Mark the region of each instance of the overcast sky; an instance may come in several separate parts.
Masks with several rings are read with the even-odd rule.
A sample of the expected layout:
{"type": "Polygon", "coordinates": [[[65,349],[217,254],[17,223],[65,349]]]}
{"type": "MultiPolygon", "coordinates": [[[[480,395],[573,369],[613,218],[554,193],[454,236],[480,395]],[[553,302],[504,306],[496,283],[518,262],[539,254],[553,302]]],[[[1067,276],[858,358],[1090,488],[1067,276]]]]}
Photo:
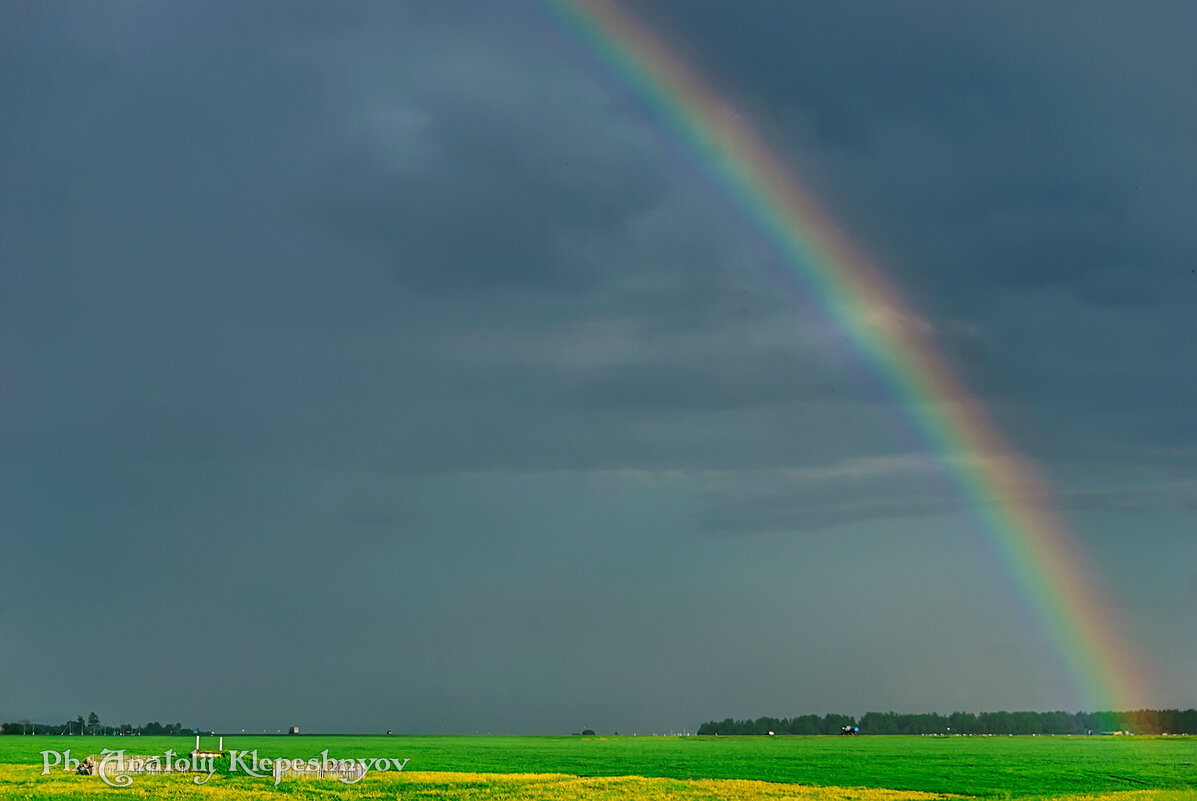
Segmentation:
{"type": "MultiPolygon", "coordinates": [[[[471,732],[670,731],[713,718],[877,710],[1074,709],[1086,703],[1002,568],[991,561],[925,445],[809,292],[781,283],[751,224],[635,94],[543,6],[529,2],[58,4],[32,0],[0,4],[0,538],[0,719],[60,720],[94,710],[107,722],[161,720],[228,730],[471,732]]],[[[1197,423],[1197,227],[1196,5],[1185,3],[651,2],[635,3],[636,14],[748,118],[933,329],[935,342],[1022,454],[1038,464],[1080,546],[1157,675],[1145,705],[1197,706],[1197,423]]]]}

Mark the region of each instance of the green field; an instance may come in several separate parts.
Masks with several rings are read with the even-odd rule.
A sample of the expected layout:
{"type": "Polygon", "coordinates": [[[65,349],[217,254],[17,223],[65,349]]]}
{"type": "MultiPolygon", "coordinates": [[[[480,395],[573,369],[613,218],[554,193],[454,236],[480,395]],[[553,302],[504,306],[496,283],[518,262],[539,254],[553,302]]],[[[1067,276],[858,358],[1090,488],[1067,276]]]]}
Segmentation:
{"type": "MultiPolygon", "coordinates": [[[[1047,798],[1103,796],[1117,792],[1125,799],[1197,799],[1197,737],[573,737],[437,736],[311,736],[227,736],[225,749],[256,750],[264,757],[311,758],[327,747],[333,758],[394,757],[410,759],[403,773],[375,773],[350,788],[333,781],[284,780],[277,790],[268,780],[218,774],[205,787],[192,787],[184,776],[138,777],[130,789],[110,789],[95,778],[55,772],[39,777],[42,750],[70,750],[78,758],[107,747],[147,755],[191,751],[193,737],[0,737],[0,793],[4,797],[57,798],[117,792],[132,797],[250,798],[277,795],[320,798],[755,798],[910,798],[922,793],[990,798],[1047,798]],[[897,795],[843,788],[901,791],[897,795]],[[771,783],[751,785],[729,779],[771,783]],[[597,777],[648,777],[613,780],[597,777]]],[[[205,738],[204,747],[215,746],[215,738],[205,738]]]]}

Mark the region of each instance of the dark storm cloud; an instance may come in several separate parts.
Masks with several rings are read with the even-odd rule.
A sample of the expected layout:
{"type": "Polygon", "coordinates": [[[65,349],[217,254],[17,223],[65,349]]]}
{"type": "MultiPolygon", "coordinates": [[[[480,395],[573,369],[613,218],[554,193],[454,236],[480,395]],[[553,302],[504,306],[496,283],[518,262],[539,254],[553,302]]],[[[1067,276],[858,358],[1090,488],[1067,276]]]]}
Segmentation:
{"type": "MultiPolygon", "coordinates": [[[[599,238],[620,234],[627,222],[658,202],[663,180],[643,147],[618,120],[609,125],[593,125],[594,110],[562,90],[543,87],[549,97],[562,96],[547,107],[535,97],[513,105],[503,83],[490,75],[435,93],[421,87],[407,112],[417,130],[402,145],[415,149],[419,156],[394,167],[381,154],[347,155],[347,164],[338,164],[327,186],[315,186],[313,217],[325,217],[332,228],[345,236],[366,239],[379,259],[417,289],[455,292],[489,291],[509,285],[532,290],[555,289],[576,292],[593,287],[606,264],[580,263],[569,255],[599,238]],[[627,159],[629,148],[641,157],[627,159]]],[[[509,83],[542,83],[542,73],[529,69],[525,74],[503,76],[509,83]]]]}
{"type": "Polygon", "coordinates": [[[1059,286],[1087,302],[1129,306],[1158,303],[1184,284],[1195,242],[1176,205],[1191,207],[1192,164],[1177,149],[1197,115],[1186,88],[1194,67],[1182,44],[1176,17],[1192,17],[1191,7],[1158,5],[1147,11],[1110,4],[1061,4],[1041,11],[928,6],[916,14],[908,7],[796,7],[775,9],[776,15],[741,14],[725,4],[698,3],[671,19],[688,34],[687,42],[752,42],[751,47],[720,47],[719,72],[727,85],[770,119],[778,142],[799,134],[798,160],[824,178],[828,193],[883,246],[882,253],[937,306],[968,301],[978,285],[1007,290],[1059,286]],[[882,186],[886,201],[870,200],[882,186]]]}
{"type": "MultiPolygon", "coordinates": [[[[1068,684],[960,536],[969,519],[902,407],[800,280],[786,288],[772,277],[783,265],[638,99],[540,6],[455,3],[253,5],[226,3],[100,9],[12,3],[0,9],[0,355],[4,368],[0,494],[7,557],[20,568],[0,595],[1,717],[101,715],[253,728],[554,731],[693,727],[701,717],[880,708],[980,708],[1071,704],[1068,684]],[[58,636],[100,605],[143,622],[114,640],[101,628],[58,636]],[[825,603],[848,579],[886,594],[886,607],[825,603]],[[199,605],[225,620],[262,620],[200,633],[173,626],[199,605]],[[294,639],[329,625],[344,632],[336,647],[295,655],[294,639]],[[921,664],[929,640],[952,636],[956,662],[921,664]],[[318,696],[302,722],[279,694],[318,696]],[[851,669],[812,655],[854,653],[851,669]],[[770,654],[746,668],[742,653],[770,654]]],[[[1192,663],[1191,645],[1167,638],[1189,607],[1150,606],[1146,589],[1191,586],[1192,530],[1194,276],[1191,9],[1188,5],[1011,7],[657,3],[643,9],[652,24],[746,112],[913,303],[922,335],[942,351],[1009,434],[1014,450],[1040,462],[1056,500],[1101,569],[1118,570],[1129,610],[1170,665],[1192,663]]],[[[1185,704],[1179,678],[1150,703],[1185,704]]]]}

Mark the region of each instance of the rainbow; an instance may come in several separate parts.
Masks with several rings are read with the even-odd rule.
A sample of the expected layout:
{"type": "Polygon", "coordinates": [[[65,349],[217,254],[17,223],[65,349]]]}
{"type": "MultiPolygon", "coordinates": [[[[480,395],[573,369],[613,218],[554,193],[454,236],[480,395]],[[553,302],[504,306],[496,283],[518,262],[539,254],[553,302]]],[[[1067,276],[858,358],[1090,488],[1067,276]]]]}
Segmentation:
{"type": "Polygon", "coordinates": [[[1072,536],[1050,508],[1049,493],[1032,464],[1015,454],[980,402],[971,395],[936,349],[928,329],[884,276],[844,235],[793,175],[792,167],[772,152],[741,116],[645,27],[610,0],[545,0],[547,8],[624,84],[638,95],[671,139],[681,144],[778,252],[783,263],[816,297],[851,345],[875,371],[948,472],[949,478],[976,520],[988,551],[994,553],[1075,683],[1078,699],[1094,710],[1130,709],[1143,702],[1142,668],[1127,637],[1113,621],[1113,607],[1072,536]]]}

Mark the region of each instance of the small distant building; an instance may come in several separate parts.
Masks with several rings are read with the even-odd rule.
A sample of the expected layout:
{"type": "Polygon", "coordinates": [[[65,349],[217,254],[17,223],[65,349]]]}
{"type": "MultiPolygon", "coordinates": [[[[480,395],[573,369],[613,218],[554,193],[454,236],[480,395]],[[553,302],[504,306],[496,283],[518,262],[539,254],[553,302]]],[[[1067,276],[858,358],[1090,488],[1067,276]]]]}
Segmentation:
{"type": "Polygon", "coordinates": [[[301,732],[298,726],[291,726],[288,730],[288,735],[297,735],[301,732]]]}

